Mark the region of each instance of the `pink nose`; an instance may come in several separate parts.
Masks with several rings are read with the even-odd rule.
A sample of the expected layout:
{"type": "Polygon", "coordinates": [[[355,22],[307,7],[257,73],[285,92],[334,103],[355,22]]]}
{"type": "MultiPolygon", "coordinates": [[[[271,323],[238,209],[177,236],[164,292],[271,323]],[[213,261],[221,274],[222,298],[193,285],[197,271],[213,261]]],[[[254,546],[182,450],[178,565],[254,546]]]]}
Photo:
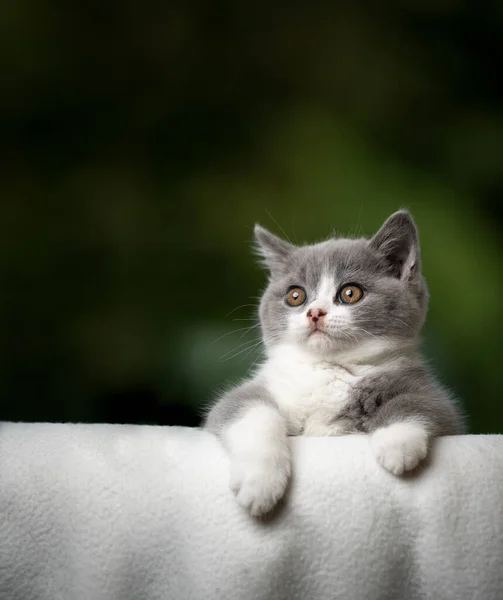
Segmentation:
{"type": "Polygon", "coordinates": [[[322,309],[312,308],[314,309],[309,309],[307,313],[307,317],[311,319],[314,323],[318,322],[320,318],[324,317],[327,313],[322,309]]]}

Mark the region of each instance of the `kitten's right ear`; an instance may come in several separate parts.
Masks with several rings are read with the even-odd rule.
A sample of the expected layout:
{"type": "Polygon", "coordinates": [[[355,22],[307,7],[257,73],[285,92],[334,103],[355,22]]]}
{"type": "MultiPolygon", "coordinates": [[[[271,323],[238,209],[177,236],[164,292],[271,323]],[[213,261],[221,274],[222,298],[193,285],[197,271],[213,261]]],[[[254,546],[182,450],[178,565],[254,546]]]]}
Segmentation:
{"type": "Polygon", "coordinates": [[[295,247],[295,246],[279,238],[258,224],[256,224],[254,229],[255,241],[255,249],[258,255],[262,258],[265,265],[270,271],[272,275],[279,273],[283,268],[288,259],[295,247]]]}
{"type": "Polygon", "coordinates": [[[420,260],[417,228],[410,214],[405,210],[400,210],[390,216],[370,241],[370,245],[382,255],[386,261],[390,272],[399,278],[410,282],[416,280],[420,274],[420,260]]]}

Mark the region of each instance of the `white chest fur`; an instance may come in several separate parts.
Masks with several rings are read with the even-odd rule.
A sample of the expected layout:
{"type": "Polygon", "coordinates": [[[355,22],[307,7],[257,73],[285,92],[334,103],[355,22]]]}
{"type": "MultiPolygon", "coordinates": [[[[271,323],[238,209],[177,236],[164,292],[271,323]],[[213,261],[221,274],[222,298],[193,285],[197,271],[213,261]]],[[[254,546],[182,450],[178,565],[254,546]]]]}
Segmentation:
{"type": "Polygon", "coordinates": [[[345,423],[337,420],[338,416],[348,403],[352,386],[361,378],[357,370],[342,365],[325,362],[310,356],[295,348],[286,345],[275,348],[270,354],[260,373],[288,423],[288,434],[293,435],[337,435],[345,430],[345,423]]]}

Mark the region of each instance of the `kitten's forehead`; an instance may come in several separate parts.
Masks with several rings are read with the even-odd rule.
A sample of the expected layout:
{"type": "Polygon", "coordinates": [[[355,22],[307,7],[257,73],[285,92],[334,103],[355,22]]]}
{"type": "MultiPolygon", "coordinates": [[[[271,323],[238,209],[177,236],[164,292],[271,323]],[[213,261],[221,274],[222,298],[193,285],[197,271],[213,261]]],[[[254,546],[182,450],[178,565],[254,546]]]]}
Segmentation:
{"type": "Polygon", "coordinates": [[[309,287],[315,287],[324,276],[328,275],[336,281],[358,280],[358,277],[376,275],[381,271],[378,259],[369,247],[368,240],[331,239],[327,241],[312,245],[298,248],[292,256],[287,275],[309,287]]]}

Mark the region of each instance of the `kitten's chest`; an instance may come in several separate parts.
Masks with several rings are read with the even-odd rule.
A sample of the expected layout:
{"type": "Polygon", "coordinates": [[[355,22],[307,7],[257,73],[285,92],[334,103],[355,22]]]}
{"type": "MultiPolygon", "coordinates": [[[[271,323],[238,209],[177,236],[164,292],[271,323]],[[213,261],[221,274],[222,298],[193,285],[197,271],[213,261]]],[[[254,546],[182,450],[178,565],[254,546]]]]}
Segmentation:
{"type": "Polygon", "coordinates": [[[315,431],[320,428],[326,427],[333,422],[350,401],[352,388],[360,378],[343,366],[324,363],[310,363],[284,356],[271,361],[266,365],[263,371],[268,389],[278,404],[282,413],[286,418],[289,428],[289,434],[297,435],[307,430],[315,431]]]}

